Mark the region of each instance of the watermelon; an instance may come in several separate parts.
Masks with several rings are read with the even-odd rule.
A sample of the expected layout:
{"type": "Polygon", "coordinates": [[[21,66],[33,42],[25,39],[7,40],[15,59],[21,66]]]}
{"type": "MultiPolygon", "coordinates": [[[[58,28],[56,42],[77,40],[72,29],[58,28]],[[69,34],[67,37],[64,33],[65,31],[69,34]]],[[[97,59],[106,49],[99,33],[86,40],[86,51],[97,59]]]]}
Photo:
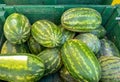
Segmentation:
{"type": "Polygon", "coordinates": [[[33,37],[36,41],[42,45],[42,46],[51,48],[56,47],[60,45],[62,40],[62,33],[60,29],[60,28],[57,27],[53,22],[46,20],[39,20],[35,22],[32,26],[31,32],[33,37]]]}
{"type": "Polygon", "coordinates": [[[100,82],[120,82],[120,72],[119,74],[120,70],[120,58],[115,56],[101,56],[99,59],[99,60],[101,67],[102,70],[100,82]]]}
{"type": "Polygon", "coordinates": [[[57,72],[52,74],[51,74],[47,76],[45,76],[38,81],[39,82],[63,82],[59,74],[59,72],[57,72]]]}
{"type": "Polygon", "coordinates": [[[66,29],[64,29],[64,28],[61,24],[59,27],[61,28],[62,36],[62,44],[64,44],[67,40],[71,39],[75,36],[75,32],[70,31],[66,29]]]}
{"type": "Polygon", "coordinates": [[[24,44],[13,44],[8,41],[5,41],[1,49],[1,54],[5,54],[9,53],[13,54],[11,53],[29,53],[29,51],[26,45],[24,44]]]}
{"type": "Polygon", "coordinates": [[[41,59],[36,56],[35,56],[32,54],[21,53],[17,53],[15,54],[0,54],[0,79],[3,80],[10,82],[34,82],[38,81],[42,76],[43,78],[43,76],[45,69],[44,63],[41,59]]]}
{"type": "Polygon", "coordinates": [[[120,57],[120,54],[118,49],[113,42],[107,39],[102,39],[100,40],[101,44],[101,47],[99,53],[97,55],[98,59],[100,56],[115,56],[120,57]]]}
{"type": "Polygon", "coordinates": [[[90,33],[82,33],[84,34],[80,34],[75,37],[75,38],[84,42],[94,53],[98,53],[98,51],[99,51],[101,46],[100,41],[97,37],[97,36],[94,35],[90,33]]]}
{"type": "Polygon", "coordinates": [[[75,39],[71,39],[71,40],[66,41],[63,46],[61,50],[61,55],[63,63],[65,67],[73,78],[74,78],[81,82],[98,82],[101,76],[101,68],[99,63],[94,53],[88,48],[86,44],[79,40],[75,39]]]}
{"type": "Polygon", "coordinates": [[[29,49],[31,53],[36,55],[40,53],[42,50],[42,46],[31,36],[27,42],[28,44],[29,49]]]}
{"type": "Polygon", "coordinates": [[[102,18],[99,12],[94,9],[90,8],[71,8],[67,10],[62,14],[61,19],[61,23],[64,28],[72,31],[79,32],[88,32],[97,28],[99,28],[99,26],[100,26],[102,22],[102,18]]]}
{"type": "Polygon", "coordinates": [[[39,58],[43,59],[45,66],[45,71],[44,76],[54,73],[59,70],[62,64],[61,60],[60,53],[59,49],[55,48],[50,48],[52,49],[46,49],[44,50],[40,53],[38,55],[39,58]]]}
{"type": "Polygon", "coordinates": [[[12,13],[14,14],[9,15],[6,20],[4,26],[4,33],[6,38],[10,43],[17,44],[21,44],[27,41],[30,35],[30,28],[31,26],[27,17],[22,14],[16,13],[12,13]]]}
{"type": "Polygon", "coordinates": [[[79,82],[77,80],[73,78],[65,67],[62,67],[61,71],[60,69],[60,74],[61,78],[65,81],[63,82],[79,82]]]}
{"type": "Polygon", "coordinates": [[[106,35],[106,31],[104,27],[101,25],[100,26],[100,27],[96,29],[90,31],[90,33],[94,34],[95,35],[99,38],[101,39],[102,38],[106,35]]]}

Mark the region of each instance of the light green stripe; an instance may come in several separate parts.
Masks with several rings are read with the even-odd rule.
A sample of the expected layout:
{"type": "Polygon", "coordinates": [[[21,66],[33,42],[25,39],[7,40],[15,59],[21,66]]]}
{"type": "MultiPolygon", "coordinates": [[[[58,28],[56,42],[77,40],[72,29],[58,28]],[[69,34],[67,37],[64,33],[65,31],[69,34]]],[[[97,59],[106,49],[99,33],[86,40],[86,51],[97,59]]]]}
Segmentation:
{"type": "MultiPolygon", "coordinates": [[[[66,58],[66,62],[69,62],[70,63],[70,67],[68,67],[69,72],[71,72],[71,73],[74,77],[78,78],[79,77],[79,79],[81,79],[84,80],[84,78],[82,76],[79,75],[79,71],[76,69],[76,66],[75,66],[76,64],[73,63],[79,62],[76,60],[76,62],[75,61],[74,62],[71,60],[71,58],[74,59],[74,56],[72,55],[72,53],[67,50],[68,49],[68,47],[71,48],[70,43],[68,43],[66,46],[67,46],[67,49],[66,48],[64,49],[65,51],[64,52],[67,52],[65,53],[66,55],[65,55],[66,57],[65,58],[66,58]],[[74,71],[74,75],[73,72],[71,72],[71,71],[74,71]],[[67,55],[67,53],[71,53],[67,55]],[[72,56],[70,56],[71,54],[72,56]],[[70,71],[70,70],[72,70],[70,71]]],[[[76,56],[75,56],[75,59],[76,59],[76,56]]],[[[78,66],[78,64],[77,65],[78,66]]],[[[73,48],[72,49],[73,49],[73,48]]],[[[69,50],[70,50],[70,49],[69,50]]]]}
{"type": "MultiPolygon", "coordinates": [[[[75,69],[74,64],[71,60],[69,55],[71,55],[67,53],[68,51],[65,47],[64,50],[63,53],[64,51],[64,56],[62,56],[63,58],[61,59],[64,59],[64,63],[70,73],[70,75],[71,73],[73,77],[74,76],[76,78],[78,78],[78,75],[76,73],[79,73],[79,71],[75,69]],[[73,75],[73,69],[75,72],[73,75]]],[[[64,47],[67,46],[66,44],[64,47]]]]}
{"type": "Polygon", "coordinates": [[[89,66],[92,68],[87,67],[89,68],[87,69],[90,69],[89,72],[92,76],[93,74],[94,73],[96,77],[93,77],[94,81],[95,79],[94,78],[100,79],[98,78],[98,74],[99,75],[97,71],[98,70],[94,61],[92,60],[94,60],[93,55],[95,55],[90,52],[88,52],[90,51],[86,49],[84,45],[79,44],[77,44],[81,46],[81,48],[86,55],[87,60],[88,59],[87,63],[88,61],[88,65],[86,63],[86,66],[89,66]],[[92,72],[92,70],[93,70],[93,71],[92,72]]]}

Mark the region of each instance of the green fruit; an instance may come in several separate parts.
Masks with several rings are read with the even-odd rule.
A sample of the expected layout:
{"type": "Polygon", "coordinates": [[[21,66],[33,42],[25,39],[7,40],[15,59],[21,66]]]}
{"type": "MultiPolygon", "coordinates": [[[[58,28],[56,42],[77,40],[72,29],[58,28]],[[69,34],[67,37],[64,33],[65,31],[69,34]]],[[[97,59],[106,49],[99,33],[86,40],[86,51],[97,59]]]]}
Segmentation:
{"type": "Polygon", "coordinates": [[[71,40],[69,40],[65,42],[61,50],[61,55],[64,66],[66,67],[68,71],[71,75],[73,77],[79,81],[84,82],[98,82],[101,76],[101,68],[99,63],[93,52],[88,48],[86,44],[79,40],[75,39],[71,40]]]}
{"type": "Polygon", "coordinates": [[[5,41],[3,45],[1,50],[1,54],[5,54],[9,53],[13,54],[11,53],[28,53],[29,51],[25,44],[13,44],[7,41],[5,41]]]}
{"type": "Polygon", "coordinates": [[[61,62],[60,51],[56,48],[52,48],[54,49],[46,49],[44,50],[39,54],[38,55],[39,58],[43,59],[43,60],[45,63],[45,71],[44,75],[48,75],[54,73],[59,70],[59,69],[61,66],[61,62]]]}
{"type": "Polygon", "coordinates": [[[95,10],[91,8],[73,8],[69,9],[63,13],[62,17],[61,18],[61,23],[63,27],[69,30],[77,32],[88,32],[99,27],[100,26],[102,22],[102,18],[100,14],[100,13],[95,10]]]}
{"type": "Polygon", "coordinates": [[[75,37],[77,39],[82,41],[95,53],[97,53],[100,49],[101,46],[100,41],[97,37],[97,36],[94,35],[90,33],[83,33],[85,34],[80,34],[75,37]]]}
{"type": "Polygon", "coordinates": [[[61,28],[58,28],[55,24],[50,21],[46,20],[40,20],[36,22],[32,25],[32,30],[31,30],[33,38],[39,43],[43,46],[46,47],[51,47],[51,48],[59,46],[61,43],[62,37],[62,33],[60,29],[61,28]]]}
{"type": "Polygon", "coordinates": [[[28,40],[30,33],[30,28],[31,26],[28,19],[26,19],[28,18],[23,15],[18,13],[14,13],[10,15],[9,15],[6,20],[4,26],[4,32],[5,36],[10,43],[16,44],[20,44],[26,42],[28,40]]]}
{"type": "Polygon", "coordinates": [[[39,58],[31,54],[19,53],[15,54],[0,54],[0,79],[3,80],[10,82],[35,82],[41,78],[43,76],[45,68],[44,65],[43,61],[39,58]]]}
{"type": "Polygon", "coordinates": [[[40,53],[42,49],[42,46],[36,41],[35,40],[33,37],[30,37],[27,43],[28,43],[29,49],[32,54],[36,54],[36,55],[40,53]]]}
{"type": "Polygon", "coordinates": [[[59,27],[61,28],[62,36],[62,44],[64,44],[67,40],[71,39],[75,36],[75,32],[70,31],[63,28],[64,27],[60,25],[59,27]]]}
{"type": "Polygon", "coordinates": [[[102,72],[101,75],[102,73],[101,78],[100,82],[120,82],[120,72],[119,74],[120,70],[120,58],[119,57],[111,56],[101,56],[99,59],[100,64],[101,66],[102,72]]]}
{"type": "Polygon", "coordinates": [[[65,82],[79,82],[77,80],[73,78],[65,67],[63,67],[60,71],[60,75],[61,77],[64,81],[65,82]]]}
{"type": "Polygon", "coordinates": [[[101,47],[99,53],[97,55],[98,59],[100,56],[115,56],[120,57],[120,54],[118,49],[112,41],[105,39],[103,39],[99,42],[101,42],[101,47]]]}
{"type": "Polygon", "coordinates": [[[37,82],[63,82],[60,76],[59,77],[59,72],[57,72],[52,74],[51,74],[47,76],[45,76],[41,79],[39,79],[41,80],[37,82]]]}
{"type": "Polygon", "coordinates": [[[106,34],[106,30],[105,29],[101,24],[100,27],[96,29],[90,31],[90,33],[94,34],[95,35],[99,38],[103,38],[106,34]]]}

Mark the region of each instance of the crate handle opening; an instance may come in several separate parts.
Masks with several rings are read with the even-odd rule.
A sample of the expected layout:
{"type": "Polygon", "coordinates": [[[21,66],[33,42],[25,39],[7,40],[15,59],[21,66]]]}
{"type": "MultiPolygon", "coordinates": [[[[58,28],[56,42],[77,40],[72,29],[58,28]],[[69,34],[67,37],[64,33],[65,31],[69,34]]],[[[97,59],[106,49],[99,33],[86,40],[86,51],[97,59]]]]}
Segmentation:
{"type": "Polygon", "coordinates": [[[120,17],[116,17],[116,19],[114,19],[120,21],[120,17]]]}

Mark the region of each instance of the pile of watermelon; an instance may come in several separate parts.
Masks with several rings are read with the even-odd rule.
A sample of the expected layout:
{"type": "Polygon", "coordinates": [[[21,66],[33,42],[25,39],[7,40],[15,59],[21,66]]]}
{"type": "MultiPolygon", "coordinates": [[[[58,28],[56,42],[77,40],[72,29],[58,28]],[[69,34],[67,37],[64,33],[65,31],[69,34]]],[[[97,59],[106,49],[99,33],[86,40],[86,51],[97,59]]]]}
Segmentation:
{"type": "Polygon", "coordinates": [[[90,8],[71,8],[64,12],[61,17],[61,24],[57,25],[53,22],[49,20],[44,19],[36,21],[32,24],[30,22],[26,16],[22,14],[18,13],[14,13],[8,16],[5,22],[4,27],[4,34],[6,38],[6,40],[3,45],[1,50],[0,59],[0,79],[5,81],[16,82],[120,82],[120,61],[120,56],[119,51],[115,45],[114,44],[114,43],[107,39],[106,35],[106,31],[104,27],[102,25],[102,18],[99,12],[94,9],[90,8]]]}

